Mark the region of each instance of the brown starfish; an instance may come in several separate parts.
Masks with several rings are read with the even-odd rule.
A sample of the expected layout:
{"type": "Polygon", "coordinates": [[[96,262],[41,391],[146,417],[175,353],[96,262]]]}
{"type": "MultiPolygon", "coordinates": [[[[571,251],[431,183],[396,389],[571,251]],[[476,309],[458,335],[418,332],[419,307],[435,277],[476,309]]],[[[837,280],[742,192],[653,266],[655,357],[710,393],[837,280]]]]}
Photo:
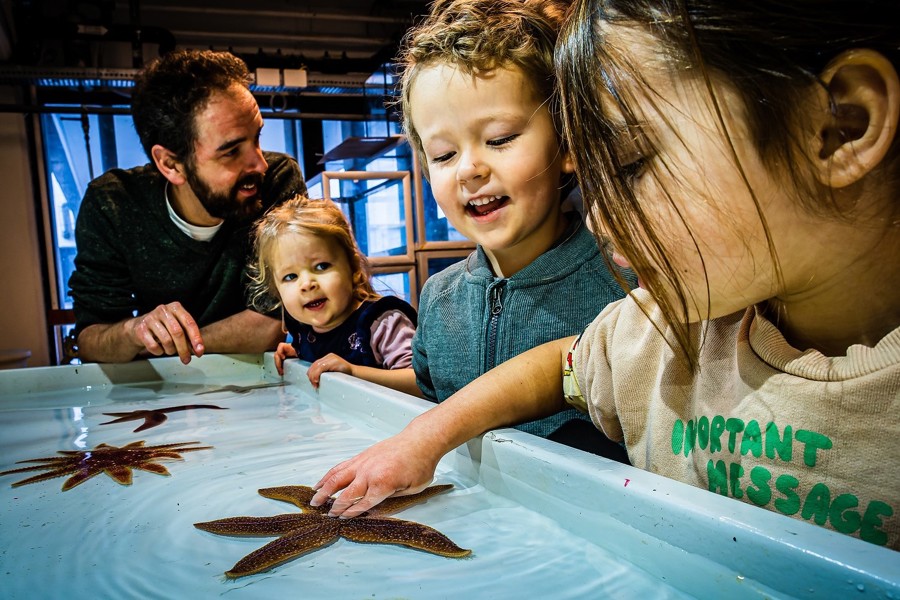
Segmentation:
{"type": "Polygon", "coordinates": [[[197,392],[193,395],[200,395],[217,393],[222,392],[230,392],[238,394],[246,394],[256,389],[285,386],[287,382],[281,382],[261,383],[252,385],[240,386],[231,384],[212,389],[197,392]]]}
{"type": "Polygon", "coordinates": [[[435,529],[415,522],[384,517],[452,488],[449,484],[430,487],[418,494],[389,498],[368,512],[352,519],[341,519],[327,515],[333,501],[317,507],[310,506],[309,502],[315,493],[312,488],[305,486],[285,486],[257,490],[262,496],[293,503],[304,512],[265,517],[236,517],[194,524],[199,529],[217,534],[240,536],[279,536],[278,538],[241,559],[225,575],[231,579],[257,573],[324,546],[341,537],[352,541],[397,544],[423,550],[443,556],[460,558],[470,554],[471,550],[461,548],[435,529]]]}
{"type": "Polygon", "coordinates": [[[137,410],[129,412],[102,413],[105,415],[119,418],[102,423],[100,425],[113,424],[133,420],[144,419],[145,422],[132,431],[137,432],[154,427],[163,423],[167,420],[167,413],[193,409],[212,409],[225,410],[225,408],[214,405],[184,405],[180,406],[160,409],[148,410],[137,410]]]}
{"type": "Polygon", "coordinates": [[[132,485],[133,468],[168,476],[170,474],[166,467],[155,462],[164,458],[182,460],[181,453],[208,449],[212,446],[190,447],[185,446],[201,443],[196,441],[149,446],[144,446],[144,440],[128,444],[121,448],[101,443],[92,450],[82,451],[57,451],[64,456],[24,460],[17,463],[46,463],[39,465],[26,467],[0,472],[2,475],[46,469],[50,471],[13,483],[12,488],[67,475],[72,475],[63,484],[62,491],[66,491],[101,473],[105,473],[120,484],[132,485]]]}

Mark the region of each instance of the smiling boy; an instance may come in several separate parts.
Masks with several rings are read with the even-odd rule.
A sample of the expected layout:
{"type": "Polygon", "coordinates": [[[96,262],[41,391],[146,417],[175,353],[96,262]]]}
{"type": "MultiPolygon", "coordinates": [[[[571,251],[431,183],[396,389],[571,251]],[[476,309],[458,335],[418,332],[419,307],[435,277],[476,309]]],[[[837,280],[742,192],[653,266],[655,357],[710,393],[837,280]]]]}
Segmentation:
{"type": "MultiPolygon", "coordinates": [[[[479,0],[438,3],[427,20],[409,35],[402,59],[404,66],[402,103],[406,130],[424,164],[436,201],[455,228],[479,246],[467,259],[430,278],[423,289],[419,307],[419,326],[413,342],[413,363],[418,385],[427,398],[440,402],[489,369],[543,342],[579,332],[610,302],[625,296],[591,234],[574,212],[563,212],[561,195],[574,170],[553,113],[553,50],[564,3],[479,0]]],[[[623,460],[624,453],[595,432],[586,418],[574,409],[518,427],[525,431],[623,460]]]]}

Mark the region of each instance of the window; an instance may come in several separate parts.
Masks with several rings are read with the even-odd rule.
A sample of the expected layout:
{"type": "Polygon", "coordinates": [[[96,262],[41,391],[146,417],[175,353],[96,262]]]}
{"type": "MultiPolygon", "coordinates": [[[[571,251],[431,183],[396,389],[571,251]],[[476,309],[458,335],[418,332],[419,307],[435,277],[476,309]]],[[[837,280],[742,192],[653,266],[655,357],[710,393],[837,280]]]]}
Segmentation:
{"type": "Polygon", "coordinates": [[[68,293],[67,282],[74,268],[75,245],[74,230],[79,207],[89,182],[107,170],[116,167],[128,168],[147,162],[126,107],[112,107],[120,113],[91,114],[74,112],[79,107],[58,107],[66,112],[43,114],[40,119],[51,213],[56,280],[55,285],[57,307],[63,309],[70,309],[72,305],[68,293]]]}
{"type": "MultiPolygon", "coordinates": [[[[112,168],[126,169],[145,164],[149,161],[142,148],[126,106],[112,107],[118,114],[107,112],[100,114],[76,113],[78,106],[60,106],[65,112],[43,114],[40,120],[52,220],[54,257],[56,277],[55,286],[57,307],[63,309],[72,309],[71,299],[68,295],[68,280],[74,270],[75,244],[74,229],[80,203],[90,181],[112,168]]],[[[302,159],[300,144],[300,121],[271,118],[266,120],[260,142],[264,149],[289,153],[302,159]]]]}

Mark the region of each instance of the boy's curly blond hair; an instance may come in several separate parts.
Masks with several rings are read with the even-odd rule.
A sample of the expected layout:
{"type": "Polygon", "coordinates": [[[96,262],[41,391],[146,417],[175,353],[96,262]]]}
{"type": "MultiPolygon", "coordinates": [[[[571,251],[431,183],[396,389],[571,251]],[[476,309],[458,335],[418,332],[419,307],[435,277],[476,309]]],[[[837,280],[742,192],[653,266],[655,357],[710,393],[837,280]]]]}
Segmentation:
{"type": "Polygon", "coordinates": [[[270,312],[283,306],[275,284],[272,263],[277,240],[284,234],[304,234],[334,239],[346,254],[352,272],[354,297],[359,301],[374,300],[380,298],[371,285],[368,260],[360,251],[353,236],[349,223],[341,210],[333,201],[325,199],[310,199],[300,194],[291,199],[270,209],[259,219],[254,232],[254,254],[248,269],[250,280],[248,288],[251,305],[260,312],[270,312]]]}
{"type": "Polygon", "coordinates": [[[516,66],[531,81],[538,96],[551,102],[551,110],[557,130],[561,131],[554,94],[555,84],[553,53],[559,31],[571,1],[567,0],[436,0],[425,20],[407,33],[398,61],[402,71],[400,99],[404,128],[427,173],[427,163],[424,159],[421,140],[410,118],[410,93],[417,77],[424,68],[444,64],[453,66],[468,74],[476,75],[505,67],[516,66]]]}

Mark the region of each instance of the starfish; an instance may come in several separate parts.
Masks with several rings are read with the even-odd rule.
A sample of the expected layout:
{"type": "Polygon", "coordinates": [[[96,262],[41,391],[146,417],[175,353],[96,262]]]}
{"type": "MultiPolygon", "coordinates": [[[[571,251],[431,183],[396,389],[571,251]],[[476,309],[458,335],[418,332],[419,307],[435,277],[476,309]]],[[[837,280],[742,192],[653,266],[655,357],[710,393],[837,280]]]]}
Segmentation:
{"type": "Polygon", "coordinates": [[[168,476],[170,474],[166,467],[155,462],[161,459],[182,459],[181,453],[208,449],[212,446],[190,447],[185,446],[201,443],[197,441],[148,446],[141,440],[120,448],[101,443],[92,450],[82,451],[58,451],[64,456],[24,460],[17,463],[45,463],[40,465],[26,467],[0,472],[2,475],[46,469],[47,472],[13,483],[12,488],[67,475],[72,475],[63,484],[62,491],[66,491],[101,473],[105,473],[114,480],[123,485],[132,485],[133,468],[168,476]]]}
{"type": "Polygon", "coordinates": [[[134,420],[144,419],[145,422],[132,431],[137,432],[154,427],[163,423],[167,420],[167,413],[192,409],[212,409],[225,410],[225,408],[213,405],[185,405],[174,407],[161,409],[147,410],[138,410],[127,412],[103,413],[104,415],[118,417],[118,419],[101,423],[101,425],[111,424],[134,420]]]}
{"type": "Polygon", "coordinates": [[[255,389],[275,387],[280,387],[286,385],[286,382],[273,382],[269,383],[263,383],[241,386],[231,384],[212,389],[197,392],[193,395],[200,395],[217,393],[222,392],[230,392],[238,394],[245,394],[255,389]]]}
{"type": "Polygon", "coordinates": [[[305,486],[288,486],[259,489],[259,494],[265,497],[292,503],[301,509],[302,513],[291,513],[268,517],[236,517],[194,524],[199,529],[216,534],[240,536],[279,536],[278,538],[241,559],[225,575],[230,579],[257,573],[324,546],[341,537],[353,541],[398,544],[444,556],[457,558],[469,555],[472,551],[461,548],[435,529],[415,522],[384,517],[452,488],[450,484],[433,486],[417,494],[388,498],[371,510],[355,518],[343,519],[326,515],[334,500],[313,508],[309,503],[315,493],[312,488],[305,486]]]}

